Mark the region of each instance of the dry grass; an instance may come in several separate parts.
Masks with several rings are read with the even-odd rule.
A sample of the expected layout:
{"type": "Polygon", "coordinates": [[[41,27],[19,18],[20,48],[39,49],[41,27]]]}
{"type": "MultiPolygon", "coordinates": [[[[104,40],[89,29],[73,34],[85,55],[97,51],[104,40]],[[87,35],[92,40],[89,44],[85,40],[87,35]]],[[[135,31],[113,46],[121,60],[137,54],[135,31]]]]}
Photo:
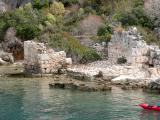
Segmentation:
{"type": "Polygon", "coordinates": [[[114,31],[115,31],[119,33],[122,33],[125,29],[120,25],[116,27],[115,26],[114,31]]]}

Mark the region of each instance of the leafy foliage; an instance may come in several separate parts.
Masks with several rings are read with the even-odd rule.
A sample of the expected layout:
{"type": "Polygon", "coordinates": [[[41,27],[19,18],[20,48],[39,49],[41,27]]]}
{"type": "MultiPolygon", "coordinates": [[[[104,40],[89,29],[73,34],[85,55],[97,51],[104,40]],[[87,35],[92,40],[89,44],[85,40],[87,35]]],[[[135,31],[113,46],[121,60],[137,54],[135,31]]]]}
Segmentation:
{"type": "Polygon", "coordinates": [[[34,38],[39,36],[40,32],[40,29],[38,28],[39,27],[33,24],[24,24],[16,26],[17,33],[15,34],[22,39],[26,39],[29,40],[34,39],[34,38]]]}
{"type": "Polygon", "coordinates": [[[111,36],[113,32],[112,28],[107,24],[102,26],[101,26],[98,31],[97,33],[98,37],[98,38],[100,41],[104,41],[108,42],[111,38],[111,36]]]}
{"type": "MultiPolygon", "coordinates": [[[[5,33],[6,29],[7,31],[8,26],[6,22],[2,19],[0,17],[0,41],[2,41],[4,37],[5,33]]],[[[2,18],[2,15],[1,16],[2,18]]]]}
{"type": "Polygon", "coordinates": [[[160,41],[156,34],[151,30],[150,29],[145,27],[137,26],[138,30],[141,34],[142,35],[144,40],[149,44],[155,43],[156,44],[160,46],[160,41]]]}
{"type": "Polygon", "coordinates": [[[136,7],[138,8],[135,8],[130,12],[121,13],[120,17],[118,19],[122,24],[123,25],[140,25],[144,27],[147,27],[152,29],[153,27],[153,23],[151,19],[146,15],[144,11],[141,7],[136,7]]]}
{"type": "Polygon", "coordinates": [[[78,0],[60,0],[60,2],[62,2],[65,6],[69,6],[73,4],[78,3],[78,0]]]}
{"type": "Polygon", "coordinates": [[[50,10],[50,12],[54,15],[63,15],[65,13],[65,9],[63,4],[60,2],[55,2],[51,5],[50,10]]]}

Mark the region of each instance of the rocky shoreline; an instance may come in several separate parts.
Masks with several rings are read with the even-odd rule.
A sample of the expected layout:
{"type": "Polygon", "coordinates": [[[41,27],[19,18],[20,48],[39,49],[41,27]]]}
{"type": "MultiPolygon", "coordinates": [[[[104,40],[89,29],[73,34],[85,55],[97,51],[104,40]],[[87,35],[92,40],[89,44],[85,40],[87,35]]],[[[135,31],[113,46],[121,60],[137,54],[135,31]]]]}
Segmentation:
{"type": "MultiPolygon", "coordinates": [[[[158,79],[160,76],[160,51],[159,47],[147,45],[145,41],[142,40],[142,38],[135,27],[134,27],[127,31],[122,31],[121,35],[120,33],[115,32],[111,40],[108,44],[108,60],[101,61],[97,61],[87,64],[80,64],[80,65],[72,63],[72,59],[68,57],[65,51],[57,52],[50,48],[47,48],[44,43],[40,43],[33,41],[24,41],[24,60],[21,66],[24,68],[24,73],[25,77],[31,76],[40,77],[44,77],[49,76],[54,79],[55,79],[53,83],[50,83],[50,87],[52,88],[71,89],[85,91],[104,91],[111,90],[113,86],[118,86],[125,90],[130,89],[144,88],[145,89],[157,90],[160,91],[160,80],[158,79]]],[[[0,57],[1,59],[9,63],[13,63],[12,57],[10,57],[8,53],[2,54],[1,52],[0,57]]]]}
{"type": "Polygon", "coordinates": [[[156,91],[156,92],[160,90],[160,86],[153,89],[149,83],[150,82],[143,81],[139,82],[127,80],[122,82],[117,83],[110,81],[112,80],[107,80],[107,81],[101,78],[97,78],[93,80],[95,81],[86,80],[85,78],[85,81],[81,79],[76,79],[66,74],[67,75],[56,75],[51,77],[54,79],[54,82],[53,82],[49,84],[50,88],[55,89],[64,89],[75,90],[91,92],[102,91],[111,91],[113,87],[118,87],[124,90],[128,90],[141,89],[150,91],[152,90],[156,91]],[[154,90],[155,89],[157,90],[154,90]]]}
{"type": "Polygon", "coordinates": [[[50,88],[55,88],[68,89],[72,90],[87,91],[91,92],[98,91],[107,91],[112,89],[111,84],[110,82],[98,81],[92,81],[94,82],[88,81],[89,82],[77,80],[69,77],[70,76],[63,75],[61,76],[57,76],[57,77],[54,82],[49,84],[50,88]]]}

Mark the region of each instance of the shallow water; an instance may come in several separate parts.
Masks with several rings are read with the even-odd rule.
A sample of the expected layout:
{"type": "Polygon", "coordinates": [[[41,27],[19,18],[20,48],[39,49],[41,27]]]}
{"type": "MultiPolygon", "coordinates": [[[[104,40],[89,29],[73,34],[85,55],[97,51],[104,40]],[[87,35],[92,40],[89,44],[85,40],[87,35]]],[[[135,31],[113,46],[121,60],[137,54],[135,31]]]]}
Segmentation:
{"type": "Polygon", "coordinates": [[[52,81],[47,78],[40,79],[34,78],[31,79],[27,78],[0,78],[0,120],[160,120],[160,112],[156,112],[143,110],[136,105],[140,103],[145,102],[153,104],[160,99],[160,96],[156,94],[146,93],[141,90],[136,90],[124,91],[118,88],[114,88],[112,91],[104,92],[82,92],[66,90],[54,89],[49,89],[48,83],[52,81]]]}

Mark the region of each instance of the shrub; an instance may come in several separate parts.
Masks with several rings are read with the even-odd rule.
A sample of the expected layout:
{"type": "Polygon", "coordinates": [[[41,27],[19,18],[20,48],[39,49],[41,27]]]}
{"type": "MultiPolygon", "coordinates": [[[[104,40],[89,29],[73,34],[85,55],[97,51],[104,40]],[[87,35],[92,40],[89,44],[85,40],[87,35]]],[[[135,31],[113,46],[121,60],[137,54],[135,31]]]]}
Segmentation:
{"type": "Polygon", "coordinates": [[[136,16],[130,12],[123,12],[125,13],[121,13],[118,19],[122,24],[122,25],[126,25],[124,26],[129,25],[137,25],[138,24],[138,20],[136,16]]]}
{"type": "Polygon", "coordinates": [[[79,59],[80,59],[79,62],[81,63],[85,63],[98,60],[100,59],[100,56],[93,50],[82,45],[81,44],[78,40],[73,37],[69,36],[67,36],[67,44],[69,48],[69,50],[71,50],[74,54],[78,55],[79,59]]]}
{"type": "Polygon", "coordinates": [[[150,29],[145,27],[137,26],[138,31],[140,32],[143,37],[143,38],[148,44],[152,44],[155,43],[160,46],[160,41],[156,34],[151,30],[150,29]]]}
{"type": "Polygon", "coordinates": [[[144,0],[136,0],[132,1],[134,2],[134,7],[139,7],[144,5],[144,0]]]}
{"type": "Polygon", "coordinates": [[[137,7],[132,10],[132,14],[135,15],[138,20],[137,23],[138,21],[138,25],[140,25],[144,27],[147,27],[152,29],[153,27],[153,21],[149,18],[150,17],[146,15],[145,12],[142,7],[137,7]]]}
{"type": "Polygon", "coordinates": [[[61,33],[55,33],[57,34],[52,34],[50,44],[53,47],[58,49],[56,50],[65,50],[70,56],[74,58],[76,57],[78,61],[75,62],[77,62],[84,63],[97,60],[100,59],[100,56],[93,50],[84,46],[85,45],[81,45],[81,43],[75,38],[71,36],[67,33],[59,34],[61,33]]]}
{"type": "Polygon", "coordinates": [[[78,0],[60,0],[65,6],[69,6],[73,4],[78,3],[78,0]]]}
{"type": "Polygon", "coordinates": [[[52,3],[52,1],[50,0],[42,0],[44,1],[40,0],[32,0],[32,4],[33,8],[40,10],[41,9],[45,7],[49,7],[52,3]]]}
{"type": "Polygon", "coordinates": [[[16,35],[22,39],[28,39],[26,40],[34,39],[34,38],[39,36],[40,32],[40,29],[38,28],[39,27],[33,24],[21,24],[23,25],[18,25],[16,28],[17,32],[16,35]]]}
{"type": "Polygon", "coordinates": [[[48,13],[47,16],[47,20],[51,23],[55,23],[56,21],[56,17],[50,13],[48,13]]]}
{"type": "Polygon", "coordinates": [[[102,26],[101,26],[98,31],[97,34],[99,36],[107,35],[108,34],[112,34],[112,32],[113,32],[111,27],[107,24],[102,26]]]}
{"type": "Polygon", "coordinates": [[[33,0],[32,3],[33,8],[40,9],[42,8],[42,5],[41,0],[33,0]]]}
{"type": "Polygon", "coordinates": [[[105,25],[104,25],[99,28],[97,33],[98,37],[98,41],[102,41],[101,42],[103,41],[108,42],[111,38],[111,36],[113,32],[112,28],[107,24],[105,25]]]}
{"type": "Polygon", "coordinates": [[[119,58],[117,60],[117,64],[125,64],[127,61],[128,60],[124,57],[119,58]]]}
{"type": "Polygon", "coordinates": [[[50,12],[54,15],[63,15],[65,13],[65,9],[63,4],[60,2],[55,2],[51,5],[50,10],[50,12]]]}
{"type": "Polygon", "coordinates": [[[142,0],[138,1],[139,0],[134,0],[134,5],[132,9],[128,11],[119,11],[119,13],[116,13],[117,20],[121,22],[122,24],[122,25],[126,26],[131,25],[131,26],[135,25],[139,25],[145,27],[151,28],[152,30],[153,26],[153,21],[151,19],[145,12],[142,5],[143,5],[143,1],[142,0]]]}
{"type": "Polygon", "coordinates": [[[2,19],[0,19],[0,40],[1,42],[4,38],[5,33],[8,27],[7,23],[2,19]]]}

